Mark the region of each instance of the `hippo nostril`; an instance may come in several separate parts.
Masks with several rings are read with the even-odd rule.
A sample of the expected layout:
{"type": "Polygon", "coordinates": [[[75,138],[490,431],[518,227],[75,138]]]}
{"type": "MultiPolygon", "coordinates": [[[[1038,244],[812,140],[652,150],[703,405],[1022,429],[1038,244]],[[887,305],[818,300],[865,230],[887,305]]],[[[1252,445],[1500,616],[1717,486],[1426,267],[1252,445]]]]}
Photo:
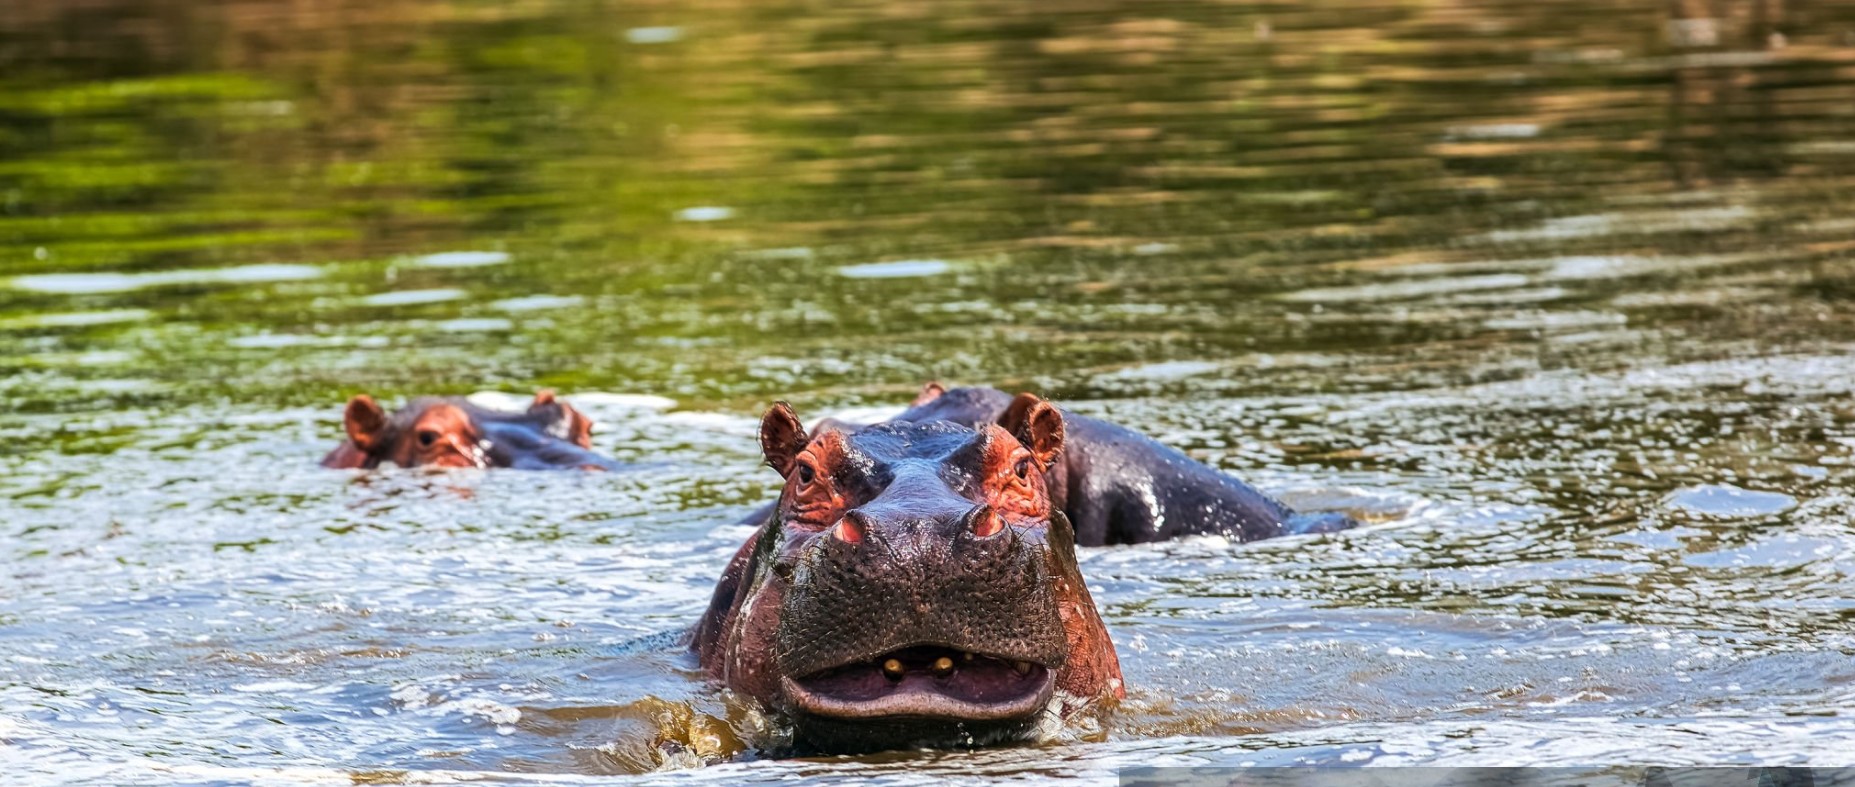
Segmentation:
{"type": "Polygon", "coordinates": [[[838,524],[831,529],[831,534],[838,539],[847,543],[854,544],[862,542],[868,531],[869,524],[865,515],[858,511],[852,511],[845,514],[838,524]]]}
{"type": "Polygon", "coordinates": [[[982,505],[973,509],[966,517],[968,528],[979,538],[988,538],[1004,530],[1004,523],[993,508],[989,506],[982,505]]]}

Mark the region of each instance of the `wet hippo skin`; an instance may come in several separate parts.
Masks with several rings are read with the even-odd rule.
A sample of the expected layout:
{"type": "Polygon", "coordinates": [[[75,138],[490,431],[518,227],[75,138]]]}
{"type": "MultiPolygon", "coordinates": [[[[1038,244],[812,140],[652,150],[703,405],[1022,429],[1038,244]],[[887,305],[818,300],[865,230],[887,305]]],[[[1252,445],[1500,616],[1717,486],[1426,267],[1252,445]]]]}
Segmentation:
{"type": "Polygon", "coordinates": [[[1026,393],[993,424],[894,421],[853,430],[826,428],[810,436],[786,405],[775,405],[763,419],[760,435],[766,460],[786,481],[775,509],[730,563],[690,643],[708,675],[789,720],[799,751],[844,752],[925,746],[980,745],[1035,737],[1039,727],[1123,694],[1118,659],[1075,561],[1075,531],[1051,498],[1046,476],[1064,451],[1064,418],[1056,408],[1026,393]]]}
{"type": "Polygon", "coordinates": [[[1066,413],[1034,395],[929,384],[906,411],[890,421],[864,427],[825,420],[808,432],[783,402],[768,411],[759,430],[764,456],[785,481],[778,501],[749,518],[759,528],[727,565],[701,621],[688,636],[707,674],[791,721],[799,751],[841,752],[920,746],[978,745],[1036,737],[1039,727],[1123,695],[1118,659],[1075,562],[1075,545],[1145,542],[1199,533],[1222,533],[1244,540],[1345,529],[1355,523],[1340,514],[1298,514],[1241,482],[1126,428],[1066,413]]]}
{"type": "MultiPolygon", "coordinates": [[[[1235,478],[1130,429],[1093,418],[1064,413],[1067,439],[1062,459],[1049,470],[1051,497],[1074,523],[1078,543],[1085,546],[1153,542],[1189,535],[1222,534],[1245,542],[1289,534],[1335,532],[1358,524],[1343,514],[1327,512],[1300,514],[1235,478]]],[[[980,387],[945,389],[937,383],[928,383],[909,408],[893,420],[912,422],[949,421],[972,426],[1003,418],[1014,399],[1000,390],[980,387]]]]}
{"type": "Polygon", "coordinates": [[[389,416],[370,396],[357,395],[348,402],[343,416],[347,438],[321,460],[323,467],[369,469],[388,463],[404,467],[461,467],[530,469],[619,469],[622,464],[591,451],[592,420],[549,391],[540,391],[524,412],[509,412],[480,407],[461,397],[418,397],[389,416]]]}

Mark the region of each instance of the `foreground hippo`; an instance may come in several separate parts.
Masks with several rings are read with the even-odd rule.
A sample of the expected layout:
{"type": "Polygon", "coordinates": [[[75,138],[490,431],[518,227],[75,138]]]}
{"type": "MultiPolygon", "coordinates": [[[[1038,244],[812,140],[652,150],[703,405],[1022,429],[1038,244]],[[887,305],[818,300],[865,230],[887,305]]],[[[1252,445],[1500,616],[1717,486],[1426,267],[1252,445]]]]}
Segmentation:
{"type": "Polygon", "coordinates": [[[995,425],[897,421],[851,430],[823,429],[811,437],[783,402],[766,413],[759,432],[766,461],[787,480],[773,513],[730,563],[692,640],[700,662],[708,674],[789,719],[800,750],[843,752],[924,746],[981,745],[1032,737],[1039,726],[1124,693],[1116,653],[1077,567],[1074,532],[1046,483],[1066,444],[1064,417],[1055,407],[1027,393],[1010,402],[995,425]]]}
{"type": "Polygon", "coordinates": [[[374,468],[387,461],[402,467],[496,467],[522,469],[618,469],[618,462],[590,451],[592,420],[546,390],[539,392],[525,412],[509,412],[480,407],[461,397],[418,397],[389,416],[370,396],[358,395],[349,400],[344,413],[344,427],[348,437],[321,461],[325,468],[374,468]]]}
{"type": "Polygon", "coordinates": [[[1117,655],[1076,565],[1075,546],[1156,541],[1188,534],[1220,533],[1244,540],[1345,529],[1356,523],[1340,513],[1298,514],[1239,481],[1128,429],[1063,412],[1035,395],[929,384],[908,410],[886,423],[860,427],[826,420],[809,434],[783,402],[767,412],[759,429],[764,457],[786,481],[778,501],[751,519],[760,526],[727,567],[690,642],[707,674],[789,719],[800,750],[840,752],[946,745],[975,746],[1034,737],[1040,727],[1124,694],[1117,655]]]}

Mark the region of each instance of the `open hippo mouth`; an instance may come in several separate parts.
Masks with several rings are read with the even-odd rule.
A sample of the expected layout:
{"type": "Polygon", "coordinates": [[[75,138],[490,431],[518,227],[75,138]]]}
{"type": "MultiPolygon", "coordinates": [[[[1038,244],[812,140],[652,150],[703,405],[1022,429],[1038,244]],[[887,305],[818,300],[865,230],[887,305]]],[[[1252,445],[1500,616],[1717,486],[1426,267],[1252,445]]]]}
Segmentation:
{"type": "Polygon", "coordinates": [[[884,653],[874,658],[836,666],[795,679],[782,678],[782,687],[795,708],[812,716],[841,719],[907,718],[979,723],[1019,720],[1032,716],[1049,703],[1055,688],[1054,671],[1035,661],[982,654],[939,645],[917,645],[884,653]]]}
{"type": "Polygon", "coordinates": [[[729,615],[712,634],[732,637],[707,666],[767,705],[786,727],[794,751],[843,753],[924,747],[972,747],[1036,739],[1059,723],[1077,686],[1087,686],[1112,666],[1112,652],[1076,564],[1073,527],[1046,495],[1043,476],[1060,452],[1062,423],[1055,408],[1031,396],[1012,430],[996,424],[981,429],[945,422],[879,424],[850,433],[827,431],[813,438],[784,404],[771,409],[760,427],[764,453],[788,481],[772,517],[734,559],[743,585],[718,587],[716,598],[732,597],[729,615]]]}

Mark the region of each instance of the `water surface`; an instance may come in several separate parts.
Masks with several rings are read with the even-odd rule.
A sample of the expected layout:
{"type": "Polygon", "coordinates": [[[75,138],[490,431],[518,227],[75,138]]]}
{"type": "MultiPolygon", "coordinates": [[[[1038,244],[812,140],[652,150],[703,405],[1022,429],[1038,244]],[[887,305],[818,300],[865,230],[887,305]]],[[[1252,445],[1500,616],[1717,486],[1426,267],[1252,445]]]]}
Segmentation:
{"type": "Polygon", "coordinates": [[[919,785],[950,778],[1111,779],[1123,765],[1354,763],[1422,765],[1855,764],[1855,472],[1855,8],[1833,3],[1324,3],[1116,2],[792,3],[23,1],[0,5],[0,664],[0,750],[15,781],[576,782],[620,774],[651,782],[732,784],[831,775],[919,785]],[[1354,533],[1240,545],[1217,539],[1082,551],[1081,561],[1121,652],[1131,694],[1116,714],[1034,746],[777,761],[756,753],[778,725],[704,682],[682,654],[619,645],[690,624],[747,528],[730,525],[774,489],[754,450],[754,418],[777,397],[807,416],[885,413],[929,378],[1032,390],[1151,433],[1302,507],[1349,510],[1372,522],[1354,533]],[[600,420],[596,444],[639,468],[611,474],[352,473],[317,470],[347,396],[496,391],[516,396],[555,387],[600,420]]]}

